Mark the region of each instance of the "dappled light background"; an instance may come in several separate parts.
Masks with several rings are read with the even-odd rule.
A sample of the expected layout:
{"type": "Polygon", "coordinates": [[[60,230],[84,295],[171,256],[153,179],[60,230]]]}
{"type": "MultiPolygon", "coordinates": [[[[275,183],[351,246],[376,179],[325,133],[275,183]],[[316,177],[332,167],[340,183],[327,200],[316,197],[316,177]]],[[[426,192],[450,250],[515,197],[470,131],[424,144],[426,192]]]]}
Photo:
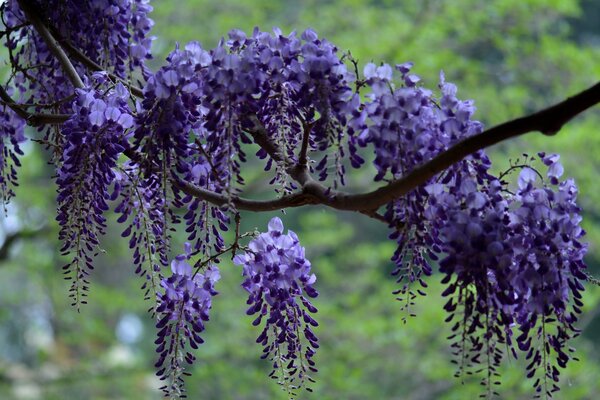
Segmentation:
{"type": "MultiPolygon", "coordinates": [[[[277,26],[285,32],[310,28],[359,60],[359,64],[412,62],[427,87],[436,87],[440,70],[459,87],[459,98],[476,100],[476,117],[489,126],[543,108],[595,83],[600,78],[600,2],[592,0],[531,1],[513,0],[404,1],[400,0],[315,0],[297,1],[184,0],[154,2],[154,68],[158,68],[176,44],[198,39],[205,48],[212,48],[234,27],[250,33],[255,25],[266,31],[277,26]]],[[[0,399],[160,399],[159,382],[154,373],[154,325],[146,311],[152,304],[143,301],[142,281],[134,275],[131,256],[114,216],[101,246],[106,250],[96,261],[88,304],[79,313],[68,304],[67,284],[61,279],[57,224],[54,220],[56,192],[47,155],[39,147],[27,146],[17,195],[0,224],[0,399]]],[[[419,299],[410,312],[418,316],[409,319],[392,293],[396,289],[390,259],[395,248],[385,226],[361,215],[308,207],[281,212],[243,215],[241,230],[265,230],[270,217],[279,216],[299,237],[318,277],[316,285],[320,344],[315,393],[299,393],[301,399],[472,399],[480,393],[479,377],[455,378],[448,341],[449,326],[445,323],[438,274],[429,278],[428,296],[419,299]]],[[[226,260],[221,267],[222,276],[202,345],[187,385],[190,399],[286,399],[286,395],[267,376],[271,364],[260,359],[261,347],[254,342],[259,332],[245,313],[247,295],[241,287],[241,268],[226,260]]],[[[596,185],[600,162],[600,109],[596,106],[551,138],[533,133],[490,149],[495,170],[500,172],[523,153],[559,152],[567,175],[574,176],[580,187],[580,198],[590,250],[587,260],[591,273],[600,276],[600,193],[596,185]]],[[[600,390],[600,291],[590,286],[585,295],[586,308],[579,324],[584,333],[576,342],[580,362],[569,363],[558,399],[593,399],[600,390]]],[[[525,380],[522,360],[504,362],[502,399],[532,399],[531,382],[525,380]]],[[[249,195],[258,199],[269,194],[261,166],[249,164],[244,171],[249,195]]],[[[360,191],[372,186],[373,171],[362,171],[349,180],[348,191],[360,191]]],[[[6,53],[0,53],[0,75],[6,75],[6,53]]],[[[175,236],[174,251],[180,250],[184,237],[175,236]]]]}

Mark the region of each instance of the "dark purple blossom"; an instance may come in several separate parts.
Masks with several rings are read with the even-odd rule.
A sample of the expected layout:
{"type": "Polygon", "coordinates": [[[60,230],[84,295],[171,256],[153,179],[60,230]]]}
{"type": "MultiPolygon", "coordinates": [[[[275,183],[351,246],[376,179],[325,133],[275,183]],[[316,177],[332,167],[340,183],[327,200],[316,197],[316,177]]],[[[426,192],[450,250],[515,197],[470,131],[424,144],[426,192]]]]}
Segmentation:
{"type": "Polygon", "coordinates": [[[247,315],[257,315],[252,325],[258,325],[265,319],[265,325],[257,340],[264,348],[262,358],[270,358],[273,364],[271,375],[291,394],[306,381],[313,382],[310,374],[317,371],[313,358],[319,343],[312,329],[318,325],[311,315],[317,311],[309,299],[316,297],[318,293],[313,287],[317,277],[311,272],[311,264],[305,257],[304,248],[300,246],[298,238],[294,232],[290,231],[284,235],[282,221],[276,217],[268,223],[268,232],[261,234],[250,242],[248,251],[234,258],[235,263],[243,266],[243,275],[245,279],[242,285],[249,293],[247,315]]]}
{"type": "Polygon", "coordinates": [[[58,211],[57,220],[60,226],[59,238],[63,243],[60,253],[74,257],[63,268],[72,282],[71,295],[75,306],[86,302],[82,300],[89,285],[88,276],[93,267],[92,260],[99,248],[99,238],[105,232],[106,218],[102,215],[109,207],[107,202],[111,197],[108,190],[115,178],[114,168],[117,164],[117,159],[128,146],[127,139],[128,131],[133,125],[133,119],[126,100],[130,94],[122,84],[117,84],[115,88],[107,93],[101,93],[93,89],[79,90],[72,106],[75,113],[63,126],[64,145],[56,180],[58,187],[58,211]]]}
{"type": "Polygon", "coordinates": [[[158,330],[158,336],[155,342],[157,346],[156,351],[160,357],[154,366],[158,369],[157,374],[165,383],[162,389],[168,397],[184,397],[183,377],[190,374],[184,370],[186,365],[190,365],[197,359],[191,352],[205,341],[199,336],[205,330],[205,324],[209,319],[209,312],[212,306],[212,297],[219,293],[215,292],[214,284],[221,278],[217,266],[208,265],[202,274],[190,265],[191,247],[187,242],[185,248],[185,253],[177,256],[171,263],[172,275],[168,278],[163,278],[161,283],[162,291],[158,296],[158,305],[157,309],[158,319],[156,326],[158,330]]]}
{"type": "Polygon", "coordinates": [[[24,133],[25,121],[21,118],[12,110],[8,106],[0,104],[0,200],[4,207],[14,195],[13,187],[18,185],[17,180],[17,172],[16,168],[20,167],[21,163],[18,157],[24,155],[20,146],[26,139],[24,133]]]}
{"type": "MultiPolygon", "coordinates": [[[[119,200],[114,211],[120,215],[116,222],[124,224],[128,222],[121,236],[129,239],[129,246],[133,251],[133,260],[135,268],[135,273],[144,278],[142,286],[147,299],[156,299],[162,276],[161,269],[168,264],[167,245],[164,241],[165,218],[163,212],[162,197],[155,182],[144,179],[138,166],[131,162],[127,162],[115,171],[114,188],[110,200],[119,200]]],[[[150,310],[154,312],[154,305],[150,310]]]]}
{"type": "Polygon", "coordinates": [[[579,334],[574,325],[581,310],[582,279],[585,279],[583,258],[587,246],[579,241],[585,233],[580,226],[580,210],[575,203],[577,189],[572,180],[558,181],[562,172],[557,156],[539,156],[542,160],[548,167],[548,182],[543,182],[540,174],[531,167],[522,167],[518,179],[517,191],[513,194],[499,180],[489,180],[486,186],[477,186],[474,181],[462,198],[445,191],[436,192],[437,202],[442,202],[447,221],[439,229],[444,257],[440,262],[440,269],[446,276],[443,281],[450,284],[443,295],[451,297],[444,307],[452,316],[458,312],[462,314],[453,324],[454,346],[461,369],[468,369],[479,363],[481,353],[490,355],[486,385],[490,389],[497,375],[497,368],[503,356],[502,346],[508,345],[514,356],[519,351],[526,354],[528,378],[540,373],[534,383],[537,392],[550,397],[558,388],[559,367],[564,368],[571,357],[567,350],[569,340],[579,334]],[[516,326],[518,334],[512,338],[516,326]]]}

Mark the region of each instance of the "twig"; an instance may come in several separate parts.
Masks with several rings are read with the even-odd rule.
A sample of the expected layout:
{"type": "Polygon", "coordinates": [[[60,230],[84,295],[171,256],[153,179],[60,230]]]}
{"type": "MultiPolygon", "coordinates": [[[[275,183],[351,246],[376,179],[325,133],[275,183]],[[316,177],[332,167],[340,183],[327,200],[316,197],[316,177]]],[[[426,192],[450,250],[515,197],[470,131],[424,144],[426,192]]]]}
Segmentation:
{"type": "Polygon", "coordinates": [[[71,116],[67,114],[52,114],[30,113],[23,108],[23,105],[16,103],[8,94],[2,85],[0,85],[0,102],[13,110],[18,116],[22,118],[31,126],[37,126],[45,124],[62,124],[71,116]]]}
{"type": "Polygon", "coordinates": [[[270,200],[254,200],[242,198],[232,194],[231,197],[208,190],[203,189],[193,184],[172,178],[171,183],[185,193],[209,202],[217,206],[221,206],[232,203],[237,210],[241,210],[257,212],[272,211],[288,208],[298,207],[309,204],[321,204],[320,200],[306,193],[297,193],[270,200]]]}
{"type": "MultiPolygon", "coordinates": [[[[65,40],[60,40],[60,42],[65,49],[70,53],[73,58],[79,61],[88,68],[94,71],[105,71],[105,69],[94,61],[89,58],[85,54],[75,47],[69,42],[65,40]]],[[[114,82],[120,82],[130,89],[130,93],[139,98],[143,98],[143,91],[141,88],[134,86],[129,82],[111,73],[107,73],[108,77],[114,82]]]]}
{"type": "Polygon", "coordinates": [[[84,88],[84,84],[81,78],[65,52],[60,45],[52,35],[46,26],[41,22],[36,13],[32,10],[28,1],[24,0],[17,0],[20,7],[32,25],[40,35],[48,47],[49,51],[56,57],[67,76],[75,88],[84,88]]]}
{"type": "Polygon", "coordinates": [[[303,122],[302,127],[303,125],[303,135],[300,152],[298,164],[302,167],[307,168],[308,163],[307,152],[308,154],[309,141],[310,133],[314,124],[315,123],[311,123],[303,122]]]}

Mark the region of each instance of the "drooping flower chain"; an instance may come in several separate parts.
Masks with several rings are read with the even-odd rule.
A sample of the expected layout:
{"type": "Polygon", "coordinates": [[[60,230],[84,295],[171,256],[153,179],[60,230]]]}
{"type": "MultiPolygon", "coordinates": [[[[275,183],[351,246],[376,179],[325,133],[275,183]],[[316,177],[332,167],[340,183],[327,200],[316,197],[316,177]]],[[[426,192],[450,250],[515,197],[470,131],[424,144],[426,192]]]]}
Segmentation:
{"type": "Polygon", "coordinates": [[[63,126],[64,145],[56,180],[58,187],[58,211],[57,220],[60,226],[59,238],[63,243],[60,253],[74,257],[62,268],[69,274],[67,278],[72,280],[71,293],[75,306],[86,302],[81,300],[87,290],[89,270],[93,269],[92,259],[98,250],[100,236],[105,232],[106,220],[103,214],[109,207],[107,202],[110,198],[109,189],[115,178],[114,168],[117,164],[117,159],[128,146],[126,130],[133,125],[133,118],[127,102],[129,92],[121,83],[107,93],[101,93],[93,89],[77,90],[75,99],[72,106],[75,113],[71,117],[63,126]]]}
{"type": "Polygon", "coordinates": [[[196,358],[191,352],[204,342],[200,335],[205,329],[204,325],[209,319],[209,312],[212,306],[212,297],[217,294],[214,285],[220,278],[219,269],[214,265],[208,265],[203,273],[194,270],[189,262],[191,255],[191,246],[186,242],[185,253],[178,256],[172,261],[171,266],[172,275],[161,282],[162,290],[158,298],[159,303],[156,311],[158,315],[156,349],[159,358],[155,365],[158,370],[156,374],[165,383],[161,388],[169,397],[185,397],[184,376],[191,374],[185,370],[186,365],[192,365],[196,358]]]}
{"type": "Polygon", "coordinates": [[[311,271],[311,264],[305,257],[304,248],[300,246],[298,238],[294,232],[290,231],[284,235],[282,221],[276,217],[268,223],[268,232],[261,234],[249,243],[249,251],[234,258],[235,263],[242,266],[245,280],[242,285],[249,294],[247,315],[257,315],[252,325],[260,325],[266,319],[264,327],[256,341],[264,347],[262,358],[270,358],[273,369],[270,375],[275,378],[291,396],[295,396],[295,390],[309,382],[314,382],[311,374],[317,371],[313,358],[319,345],[312,328],[318,325],[311,315],[317,311],[309,299],[316,297],[318,293],[313,287],[316,277],[311,271]]]}

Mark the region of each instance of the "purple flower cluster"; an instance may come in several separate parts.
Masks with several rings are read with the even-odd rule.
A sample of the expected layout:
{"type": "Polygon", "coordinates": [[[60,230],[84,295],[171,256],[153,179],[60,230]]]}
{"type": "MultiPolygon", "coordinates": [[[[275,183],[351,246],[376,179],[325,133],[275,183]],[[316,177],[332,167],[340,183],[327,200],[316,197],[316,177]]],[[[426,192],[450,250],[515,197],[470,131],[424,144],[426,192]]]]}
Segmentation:
{"type": "Polygon", "coordinates": [[[305,257],[304,248],[300,246],[298,238],[294,232],[283,233],[283,225],[281,220],[275,216],[268,224],[268,232],[261,234],[249,243],[249,251],[234,258],[234,263],[243,266],[243,275],[245,279],[242,285],[250,294],[247,303],[251,306],[247,311],[248,315],[257,315],[252,325],[259,325],[265,317],[266,323],[256,342],[264,346],[262,358],[270,358],[273,363],[273,370],[270,375],[277,378],[279,383],[290,393],[307,382],[313,381],[309,374],[317,371],[312,360],[318,347],[318,340],[311,327],[318,325],[311,315],[317,311],[308,299],[316,297],[318,293],[313,287],[317,277],[311,273],[311,264],[305,257]]]}
{"type": "MultiPolygon", "coordinates": [[[[155,179],[164,194],[170,190],[161,185],[175,175],[209,190],[230,195],[235,193],[232,183],[233,178],[241,184],[240,163],[246,161],[240,143],[250,141],[242,131],[254,128],[251,117],[255,116],[264,126],[269,136],[292,161],[298,159],[294,153],[305,131],[310,124],[311,148],[323,150],[332,143],[331,137],[340,142],[342,135],[341,127],[345,125],[346,101],[353,95],[348,85],[353,79],[336,54],[336,48],[325,40],[319,40],[313,31],[305,31],[300,39],[294,34],[284,37],[278,29],[272,34],[255,30],[250,38],[240,31],[231,31],[228,42],[222,41],[217,48],[205,52],[197,42],[192,42],[170,54],[164,67],[148,79],[140,109],[135,136],[135,145],[145,157],[141,165],[148,179],[155,179]]],[[[196,251],[204,251],[205,243],[213,243],[215,248],[221,248],[222,237],[219,232],[226,229],[228,218],[223,212],[187,196],[181,198],[176,188],[173,195],[179,205],[188,204],[188,211],[185,218],[196,251]],[[208,214],[219,229],[214,235],[205,222],[208,214]],[[201,238],[195,233],[199,228],[210,234],[211,238],[201,238]]],[[[278,165],[278,176],[272,182],[286,181],[285,165],[278,165]]],[[[327,165],[323,162],[318,165],[324,179],[327,165]]],[[[343,170],[341,155],[335,158],[340,162],[339,171],[343,170]]],[[[259,151],[259,157],[265,158],[267,154],[259,151]]]]}
{"type": "MultiPolygon", "coordinates": [[[[134,74],[149,75],[143,61],[149,58],[152,39],[148,35],[153,22],[147,15],[152,9],[147,0],[37,1],[27,2],[41,20],[46,24],[61,43],[68,43],[100,66],[122,78],[131,78],[134,74]]],[[[38,112],[73,113],[71,107],[74,88],[57,60],[52,54],[42,38],[26,19],[16,0],[8,0],[0,6],[3,24],[6,28],[6,34],[1,36],[14,72],[9,81],[24,102],[35,106],[30,110],[38,112]]],[[[6,155],[2,164],[2,190],[6,201],[13,194],[5,183],[16,183],[16,176],[13,165],[18,163],[16,156],[20,151],[16,144],[24,139],[22,134],[24,123],[10,111],[3,110],[1,114],[3,120],[4,142],[10,141],[14,144],[4,146],[6,155]],[[9,158],[16,161],[10,165],[6,163],[9,158]]],[[[55,129],[46,129],[45,141],[58,150],[54,154],[58,159],[63,151],[62,135],[57,135],[55,129]]],[[[73,60],[76,70],[83,76],[91,76],[83,65],[73,60]]]]}
{"type": "MultiPolygon", "coordinates": [[[[376,181],[382,180],[388,173],[395,178],[402,176],[431,159],[459,140],[482,131],[482,123],[469,119],[475,111],[471,101],[459,101],[456,97],[456,86],[445,82],[444,75],[440,74],[441,99],[437,100],[430,90],[417,86],[418,77],[408,73],[412,67],[411,62],[395,66],[405,84],[396,89],[393,82],[393,69],[387,64],[377,67],[373,64],[368,64],[364,70],[365,79],[372,92],[361,111],[356,111],[350,123],[349,132],[352,136],[351,143],[363,147],[372,145],[375,153],[374,164],[377,170],[376,181]]],[[[358,158],[353,163],[356,167],[362,163],[358,158]]]]}
{"type": "MultiPolygon", "coordinates": [[[[377,171],[374,180],[395,179],[403,177],[461,140],[482,131],[482,123],[470,119],[474,110],[472,102],[457,100],[455,85],[445,82],[444,74],[440,74],[441,97],[437,99],[433,92],[417,85],[419,77],[411,73],[412,63],[397,64],[394,69],[400,78],[400,86],[396,89],[393,68],[386,64],[380,66],[370,63],[364,67],[364,82],[371,90],[363,107],[356,107],[349,124],[350,143],[350,161],[354,167],[359,167],[365,162],[358,152],[359,147],[372,147],[375,154],[374,165],[377,171]]],[[[427,287],[421,276],[433,273],[429,260],[436,260],[440,244],[436,217],[428,216],[437,205],[431,191],[447,189],[452,192],[469,190],[462,186],[464,177],[477,181],[488,179],[489,161],[483,152],[478,152],[453,166],[402,197],[388,204],[385,217],[393,230],[390,238],[398,242],[398,247],[392,259],[397,266],[393,273],[403,285],[396,293],[406,309],[411,307],[417,294],[423,294],[423,290],[410,288],[414,282],[419,282],[421,287],[427,287]]]]}
{"type": "MultiPolygon", "coordinates": [[[[109,0],[79,1],[32,1],[30,5],[37,15],[50,29],[60,42],[66,42],[100,66],[122,78],[130,78],[135,74],[141,74],[140,78],[149,75],[143,60],[150,58],[150,47],[152,40],[148,35],[153,23],[148,14],[152,9],[147,0],[109,0]]],[[[44,112],[48,105],[52,105],[55,112],[71,113],[70,101],[66,101],[74,92],[72,84],[57,60],[51,53],[43,39],[27,21],[16,0],[10,0],[3,4],[1,10],[8,32],[4,39],[4,44],[9,51],[9,57],[14,70],[19,75],[14,84],[22,93],[29,96],[25,102],[36,105],[35,110],[44,112]]],[[[81,76],[90,76],[84,64],[71,60],[81,76]]],[[[60,145],[60,137],[53,137],[51,129],[46,139],[55,144],[60,145]]]]}
{"type": "MultiPolygon", "coordinates": [[[[528,360],[527,375],[532,378],[539,370],[543,373],[534,383],[536,390],[549,395],[558,389],[559,366],[564,368],[571,357],[565,350],[569,339],[579,334],[573,324],[581,310],[581,281],[585,279],[583,258],[587,247],[580,241],[584,233],[580,226],[581,218],[575,202],[577,190],[572,180],[559,181],[563,169],[556,155],[547,156],[541,152],[540,158],[548,168],[547,181],[532,167],[521,167],[516,193],[507,190],[505,182],[490,180],[484,187],[471,180],[461,197],[444,190],[435,193],[436,211],[431,213],[441,222],[439,232],[442,244],[440,253],[446,254],[440,262],[440,269],[446,276],[443,281],[450,284],[443,295],[452,296],[444,307],[452,316],[458,312],[462,315],[452,328],[456,332],[454,347],[461,352],[476,354],[485,353],[492,356],[491,373],[496,374],[496,368],[502,358],[502,348],[496,344],[508,344],[515,356],[517,350],[524,352],[528,360]],[[513,339],[513,326],[518,326],[519,334],[513,339]]],[[[461,353],[461,368],[469,368],[477,359],[461,353]]],[[[488,376],[486,384],[493,385],[488,376]]]]}
{"type": "Polygon", "coordinates": [[[74,114],[63,126],[64,145],[56,180],[58,187],[58,211],[57,220],[60,226],[59,238],[63,243],[61,254],[74,254],[72,259],[62,268],[71,274],[67,279],[73,280],[70,295],[77,306],[86,302],[81,300],[88,285],[87,276],[93,267],[92,258],[99,245],[99,236],[105,232],[106,220],[102,213],[109,209],[107,202],[111,197],[108,190],[115,177],[114,169],[121,153],[128,147],[127,136],[127,129],[133,126],[133,118],[127,102],[130,93],[120,82],[114,89],[106,93],[101,93],[93,89],[77,90],[77,94],[72,106],[74,114]]]}
{"type": "Polygon", "coordinates": [[[4,207],[14,195],[13,187],[18,185],[16,168],[21,166],[19,158],[23,153],[19,145],[26,140],[24,135],[25,121],[21,118],[12,110],[8,106],[0,105],[0,201],[4,207]]]}
{"type": "MultiPolygon", "coordinates": [[[[144,179],[138,165],[132,162],[126,162],[115,172],[114,189],[111,199],[119,201],[114,211],[120,215],[116,222],[123,223],[129,221],[121,236],[129,238],[129,247],[134,250],[133,259],[135,267],[135,273],[142,276],[145,280],[142,286],[147,299],[156,299],[162,276],[161,267],[168,265],[168,247],[166,243],[164,234],[165,220],[163,212],[162,198],[156,186],[147,186],[148,181],[144,179]]],[[[155,307],[150,308],[153,313],[155,307]]]]}
{"type": "MultiPolygon", "coordinates": [[[[541,160],[548,168],[546,181],[531,167],[522,168],[516,192],[509,190],[507,183],[489,173],[491,162],[482,150],[464,159],[387,206],[385,217],[393,229],[391,236],[399,245],[392,259],[397,264],[393,273],[403,285],[396,293],[409,309],[417,295],[425,292],[411,288],[414,281],[426,288],[423,276],[432,274],[430,262],[438,260],[447,288],[444,295],[451,296],[445,307],[451,321],[457,313],[461,316],[453,326],[453,345],[461,371],[482,363],[487,364],[488,375],[482,379],[491,396],[498,373],[497,368],[503,356],[503,345],[508,345],[512,352],[524,351],[529,362],[527,372],[530,377],[543,370],[542,376],[534,382],[536,390],[550,394],[557,389],[558,367],[564,367],[570,358],[565,350],[568,340],[579,333],[573,325],[580,311],[585,247],[580,241],[584,233],[579,224],[581,219],[575,200],[577,191],[573,181],[558,182],[563,170],[556,155],[540,155],[541,160]],[[515,325],[521,332],[513,338],[515,325]]],[[[463,139],[482,131],[482,124],[471,119],[474,112],[473,102],[457,100],[455,86],[440,76],[441,95],[437,99],[432,92],[419,86],[419,77],[410,73],[412,63],[396,65],[402,84],[396,89],[391,66],[368,64],[364,70],[364,83],[373,90],[362,107],[355,107],[349,126],[351,163],[357,168],[364,162],[357,148],[371,146],[374,151],[375,180],[396,179],[403,177],[463,139]]]]}
{"type": "Polygon", "coordinates": [[[221,278],[218,268],[213,265],[209,265],[202,274],[194,270],[189,262],[191,255],[191,246],[186,242],[185,253],[177,256],[171,263],[172,275],[168,278],[164,278],[161,283],[163,290],[158,297],[159,304],[156,311],[159,317],[156,327],[158,331],[158,336],[155,342],[159,358],[155,365],[158,370],[157,375],[166,383],[161,389],[170,397],[184,397],[183,376],[190,374],[185,371],[185,364],[192,364],[196,358],[188,349],[196,349],[204,342],[200,335],[205,329],[205,322],[209,320],[209,314],[212,304],[212,297],[217,294],[214,287],[215,283],[221,278]]]}
{"type": "MultiPolygon", "coordinates": [[[[143,173],[145,186],[156,188],[161,204],[161,211],[164,218],[171,217],[171,221],[177,222],[177,217],[171,213],[171,203],[181,206],[187,204],[188,210],[184,217],[189,233],[188,240],[193,241],[193,249],[206,255],[210,254],[211,243],[219,251],[223,241],[220,231],[212,229],[212,221],[223,230],[227,230],[228,217],[221,211],[197,199],[186,196],[180,198],[177,189],[173,188],[173,198],[168,194],[171,190],[170,179],[178,174],[183,179],[218,193],[226,191],[229,186],[229,169],[227,160],[220,159],[217,164],[219,149],[211,149],[208,144],[200,142],[204,121],[201,103],[204,85],[200,71],[208,66],[211,61],[210,55],[195,42],[191,42],[182,49],[177,49],[171,53],[167,59],[168,64],[150,77],[144,91],[144,99],[140,106],[135,135],[136,147],[140,149],[144,159],[139,162],[143,173]],[[206,235],[197,235],[203,231],[206,235]]],[[[160,231],[167,233],[166,219],[160,231]]],[[[162,241],[168,244],[168,237],[163,237],[162,241]]]]}
{"type": "MultiPolygon", "coordinates": [[[[154,22],[147,16],[152,10],[148,0],[96,0],[88,1],[68,0],[54,1],[31,1],[31,6],[58,37],[69,42],[93,61],[122,78],[126,78],[128,73],[136,71],[145,72],[144,62],[151,57],[150,49],[153,38],[148,36],[154,22]]],[[[45,68],[54,68],[55,72],[61,70],[50,55],[43,41],[29,28],[24,28],[15,35],[15,43],[26,35],[36,39],[25,47],[22,53],[24,66],[35,65],[35,61],[49,63],[45,68]]],[[[5,14],[9,27],[19,25],[25,21],[22,13],[16,0],[10,0],[4,5],[6,9],[5,14]]],[[[56,77],[51,75],[46,81],[49,82],[56,77]]]]}
{"type": "MultiPolygon", "coordinates": [[[[230,32],[229,39],[210,52],[212,59],[211,65],[202,71],[205,84],[202,104],[206,112],[203,136],[209,145],[208,150],[216,156],[215,164],[235,154],[243,160],[237,140],[248,141],[241,131],[255,127],[248,117],[255,115],[264,126],[270,138],[290,160],[296,160],[295,150],[301,141],[305,130],[309,129],[311,149],[323,150],[342,140],[342,127],[346,125],[347,101],[353,96],[349,85],[354,79],[336,53],[337,48],[325,40],[320,40],[312,30],[306,30],[299,39],[294,32],[286,37],[276,28],[272,34],[255,29],[251,37],[238,30],[230,32]]],[[[286,179],[284,171],[287,165],[278,165],[278,176],[273,182],[282,183],[286,179]]],[[[327,174],[325,161],[317,166],[324,180],[327,174]]],[[[257,155],[266,159],[267,154],[262,149],[257,155]]],[[[236,173],[239,167],[234,163],[231,169],[236,173]]],[[[267,165],[268,170],[271,166],[272,160],[267,165]]]]}

